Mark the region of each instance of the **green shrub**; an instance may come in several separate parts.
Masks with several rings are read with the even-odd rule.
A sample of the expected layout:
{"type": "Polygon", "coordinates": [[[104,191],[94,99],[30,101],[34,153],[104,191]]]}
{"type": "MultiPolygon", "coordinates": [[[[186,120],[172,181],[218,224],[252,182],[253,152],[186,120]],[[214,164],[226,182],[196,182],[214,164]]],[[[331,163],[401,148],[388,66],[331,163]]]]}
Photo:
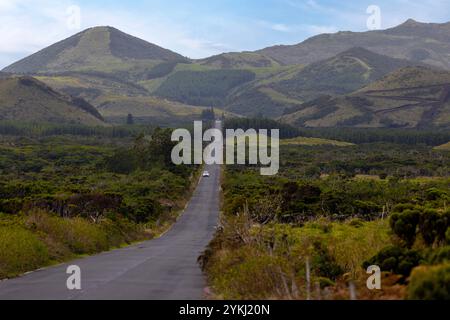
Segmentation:
{"type": "Polygon", "coordinates": [[[421,215],[420,219],[419,228],[422,236],[426,244],[430,246],[434,244],[436,241],[440,242],[444,242],[446,238],[446,232],[450,224],[450,211],[445,212],[440,214],[435,210],[431,209],[426,209],[421,215]]]}
{"type": "Polygon", "coordinates": [[[356,218],[351,220],[348,222],[349,225],[353,227],[358,228],[362,227],[364,224],[364,222],[360,219],[356,218]]]}
{"type": "Polygon", "coordinates": [[[407,247],[411,247],[413,245],[416,238],[417,228],[419,223],[420,215],[420,211],[416,210],[407,209],[401,213],[396,213],[392,214],[390,221],[390,225],[392,230],[398,237],[404,241],[407,247]]]}
{"type": "Polygon", "coordinates": [[[447,210],[447,211],[441,214],[439,219],[437,223],[437,240],[444,243],[446,242],[450,242],[450,236],[449,238],[447,234],[450,227],[450,210],[447,210]]]}
{"type": "Polygon", "coordinates": [[[450,245],[450,227],[448,227],[445,234],[446,244],[449,245],[450,245]]]}
{"type": "Polygon", "coordinates": [[[106,158],[105,163],[107,170],[111,172],[123,174],[128,174],[134,171],[138,168],[138,160],[135,154],[126,149],[119,149],[111,156],[106,158]]]}
{"type": "Polygon", "coordinates": [[[314,254],[312,264],[313,268],[318,276],[335,280],[339,276],[343,274],[343,270],[341,268],[327,250],[319,241],[314,244],[314,254]]]}
{"type": "Polygon", "coordinates": [[[413,204],[409,203],[403,203],[395,205],[392,211],[395,213],[401,213],[406,210],[412,210],[416,207],[413,204]]]}
{"type": "Polygon", "coordinates": [[[46,247],[42,241],[38,237],[38,236],[27,230],[16,226],[9,226],[5,227],[0,227],[0,279],[3,278],[12,276],[41,267],[49,263],[49,255],[46,247]]]}
{"type": "Polygon", "coordinates": [[[420,219],[419,228],[423,239],[426,245],[430,246],[434,243],[438,235],[437,226],[439,218],[439,215],[436,210],[427,209],[420,215],[420,219]]]}
{"type": "Polygon", "coordinates": [[[437,200],[441,198],[445,198],[447,196],[447,192],[443,190],[441,190],[437,188],[431,188],[427,190],[426,191],[426,199],[432,201],[437,200]]]}
{"type": "Polygon", "coordinates": [[[91,254],[103,251],[108,250],[109,246],[106,235],[100,227],[100,226],[90,223],[84,219],[77,217],[63,222],[62,224],[66,231],[66,242],[73,252],[77,254],[91,254]]]}
{"type": "Polygon", "coordinates": [[[450,300],[450,264],[446,263],[438,266],[423,266],[416,268],[413,270],[408,288],[408,298],[414,300],[450,300]]]}
{"type": "Polygon", "coordinates": [[[423,258],[417,251],[402,248],[393,246],[390,246],[383,249],[377,254],[373,257],[367,261],[363,263],[363,268],[366,269],[372,265],[376,265],[380,267],[382,271],[391,272],[402,275],[406,277],[410,274],[412,269],[420,264],[423,258]]]}
{"type": "Polygon", "coordinates": [[[116,247],[121,245],[125,243],[129,244],[136,241],[148,239],[148,235],[145,231],[145,227],[134,223],[125,218],[114,216],[110,219],[106,219],[102,220],[100,226],[106,235],[108,243],[111,247],[116,247]]]}
{"type": "Polygon", "coordinates": [[[151,220],[157,220],[160,215],[162,211],[161,205],[153,199],[149,197],[142,197],[135,200],[131,203],[124,207],[122,211],[123,215],[131,221],[138,223],[145,223],[151,220]]]}

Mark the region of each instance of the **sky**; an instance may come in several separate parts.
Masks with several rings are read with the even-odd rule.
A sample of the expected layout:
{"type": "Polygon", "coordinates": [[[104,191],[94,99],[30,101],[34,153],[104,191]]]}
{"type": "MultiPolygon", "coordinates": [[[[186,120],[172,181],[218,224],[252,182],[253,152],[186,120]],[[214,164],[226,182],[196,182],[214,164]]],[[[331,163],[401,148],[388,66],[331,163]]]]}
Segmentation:
{"type": "Polygon", "coordinates": [[[278,44],[295,44],[320,33],[331,33],[339,31],[368,31],[368,20],[378,16],[378,11],[368,11],[369,6],[379,8],[379,23],[370,26],[383,29],[395,26],[411,18],[421,22],[433,22],[440,23],[450,21],[450,0],[360,0],[356,1],[340,0],[135,0],[0,0],[0,69],[26,56],[90,27],[108,25],[191,58],[201,58],[225,52],[255,50],[278,44]]]}

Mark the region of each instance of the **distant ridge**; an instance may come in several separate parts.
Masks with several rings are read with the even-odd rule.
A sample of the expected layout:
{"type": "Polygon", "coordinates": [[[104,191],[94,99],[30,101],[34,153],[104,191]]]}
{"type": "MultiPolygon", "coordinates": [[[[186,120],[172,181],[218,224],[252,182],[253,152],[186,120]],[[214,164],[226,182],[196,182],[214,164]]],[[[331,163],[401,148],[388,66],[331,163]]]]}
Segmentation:
{"type": "Polygon", "coordinates": [[[441,68],[450,69],[450,22],[441,24],[435,23],[422,23],[409,19],[404,23],[396,27],[384,30],[361,32],[350,32],[348,31],[331,34],[321,34],[308,39],[301,43],[294,45],[286,45],[274,46],[263,49],[256,52],[272,58],[287,65],[294,64],[309,64],[332,57],[353,47],[356,45],[367,49],[376,53],[396,58],[410,60],[429,64],[441,68]]]}
{"type": "Polygon", "coordinates": [[[228,110],[249,116],[258,112],[257,107],[267,115],[274,116],[281,116],[284,110],[295,109],[303,102],[318,98],[324,95],[334,96],[338,95],[349,94],[379,79],[393,71],[408,66],[422,65],[422,63],[393,58],[377,54],[361,47],[354,47],[333,57],[302,67],[295,66],[289,69],[286,74],[276,75],[274,77],[254,82],[250,85],[233,93],[229,100],[228,110]]]}
{"type": "Polygon", "coordinates": [[[297,74],[287,80],[282,81],[274,85],[274,88],[292,97],[296,96],[303,100],[314,99],[320,95],[327,94],[335,95],[350,93],[363,87],[368,84],[381,78],[391,72],[406,66],[422,65],[422,63],[393,58],[375,53],[361,47],[353,47],[331,58],[313,63],[300,70],[297,74]]]}
{"type": "Polygon", "coordinates": [[[450,128],[450,71],[442,71],[425,67],[405,67],[391,73],[379,80],[351,94],[336,97],[324,96],[296,107],[282,117],[283,121],[299,126],[316,127],[380,127],[423,128],[450,128]]]}

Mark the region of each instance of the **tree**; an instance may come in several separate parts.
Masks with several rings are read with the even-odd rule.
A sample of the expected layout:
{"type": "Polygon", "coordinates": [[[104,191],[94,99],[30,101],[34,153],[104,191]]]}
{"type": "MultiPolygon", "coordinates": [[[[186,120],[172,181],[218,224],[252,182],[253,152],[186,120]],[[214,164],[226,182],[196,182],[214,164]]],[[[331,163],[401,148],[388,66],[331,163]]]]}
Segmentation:
{"type": "Polygon", "coordinates": [[[202,120],[215,120],[215,113],[214,108],[210,108],[202,111],[202,120]]]}
{"type": "Polygon", "coordinates": [[[132,114],[128,114],[127,119],[127,125],[133,125],[134,123],[134,119],[132,114]]]}
{"type": "Polygon", "coordinates": [[[404,277],[408,277],[413,269],[415,267],[419,265],[423,259],[419,252],[413,250],[402,248],[395,246],[388,246],[380,251],[374,256],[368,260],[363,263],[363,268],[366,269],[372,265],[376,265],[380,267],[382,271],[387,272],[394,272],[392,273],[403,275],[404,277]]]}
{"type": "Polygon", "coordinates": [[[159,163],[168,168],[173,166],[171,155],[172,150],[176,143],[171,140],[172,130],[167,128],[164,129],[160,128],[156,128],[151,137],[151,140],[148,146],[147,150],[149,163],[159,163]]]}
{"type": "Polygon", "coordinates": [[[405,242],[406,246],[410,248],[414,244],[415,240],[420,217],[421,213],[417,210],[412,210],[408,209],[401,213],[395,213],[391,216],[390,223],[391,228],[396,235],[405,242]]]}

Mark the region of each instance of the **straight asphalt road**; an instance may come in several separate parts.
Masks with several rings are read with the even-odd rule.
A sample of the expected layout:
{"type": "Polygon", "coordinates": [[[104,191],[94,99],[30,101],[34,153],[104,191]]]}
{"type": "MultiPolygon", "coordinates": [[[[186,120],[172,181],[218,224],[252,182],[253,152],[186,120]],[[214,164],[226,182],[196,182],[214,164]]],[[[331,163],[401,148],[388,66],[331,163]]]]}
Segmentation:
{"type": "Polygon", "coordinates": [[[164,235],[160,238],[124,248],[81,259],[62,265],[39,270],[18,278],[0,282],[0,300],[106,300],[145,300],[149,299],[158,300],[167,300],[171,299],[184,300],[202,299],[204,297],[205,279],[196,260],[213,237],[219,216],[219,184],[220,166],[214,165],[205,167],[210,173],[210,177],[202,178],[187,207],[177,223],[164,235]],[[66,282],[70,275],[65,272],[70,265],[78,265],[81,270],[81,290],[67,290],[66,282]]]}

